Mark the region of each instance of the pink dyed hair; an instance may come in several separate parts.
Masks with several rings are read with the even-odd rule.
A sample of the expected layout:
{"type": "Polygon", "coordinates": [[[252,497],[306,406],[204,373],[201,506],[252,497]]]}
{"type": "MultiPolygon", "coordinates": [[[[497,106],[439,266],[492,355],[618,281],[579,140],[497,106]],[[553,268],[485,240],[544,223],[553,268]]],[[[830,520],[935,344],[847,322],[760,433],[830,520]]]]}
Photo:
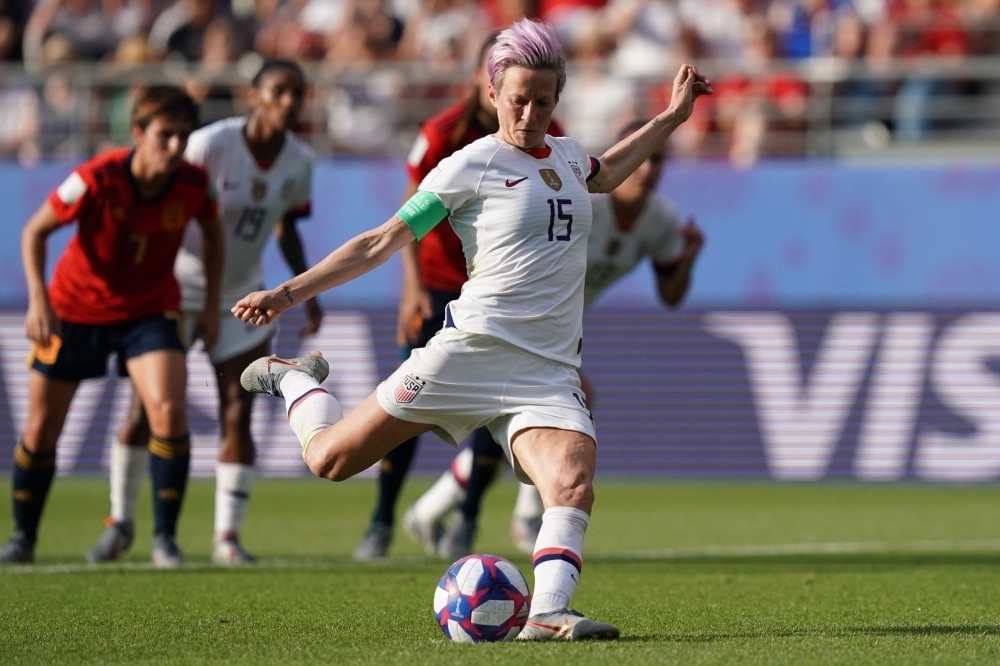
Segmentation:
{"type": "Polygon", "coordinates": [[[526,19],[522,19],[499,33],[488,57],[487,69],[494,89],[500,89],[505,71],[510,67],[519,66],[534,70],[551,69],[557,73],[557,98],[561,93],[566,81],[566,66],[564,52],[553,27],[547,23],[526,19]]]}

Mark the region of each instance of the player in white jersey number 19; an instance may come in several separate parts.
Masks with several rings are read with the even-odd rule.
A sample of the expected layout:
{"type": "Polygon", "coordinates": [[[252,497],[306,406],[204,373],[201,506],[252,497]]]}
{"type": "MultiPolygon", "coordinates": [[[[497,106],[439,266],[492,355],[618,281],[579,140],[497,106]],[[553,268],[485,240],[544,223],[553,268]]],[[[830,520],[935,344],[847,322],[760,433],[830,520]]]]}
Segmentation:
{"type": "MultiPolygon", "coordinates": [[[[588,244],[585,289],[585,309],[590,307],[604,291],[635,268],[647,256],[651,259],[658,292],[663,303],[672,308],[679,306],[688,291],[693,265],[704,243],[704,236],[692,219],[683,227],[679,215],[671,203],[656,191],[667,156],[665,144],[657,150],[611,194],[592,194],[593,221],[588,244]]],[[[474,454],[473,447],[467,447],[456,456],[449,468],[428,491],[421,496],[407,512],[407,520],[417,524],[414,531],[425,534],[445,534],[435,551],[453,560],[471,553],[478,515],[468,516],[468,505],[462,506],[468,493],[482,493],[485,488],[473,487],[475,480],[470,478],[474,454]],[[461,533],[466,539],[448,538],[456,529],[443,530],[442,523],[447,514],[461,506],[465,515],[455,519],[467,524],[461,533]]],[[[529,556],[533,553],[543,513],[542,500],[535,485],[521,483],[509,528],[515,545],[529,556]]],[[[594,408],[595,394],[581,371],[581,381],[589,410],[594,408]]],[[[617,138],[622,140],[643,127],[647,121],[637,121],[625,127],[617,138]]]]}
{"type": "MultiPolygon", "coordinates": [[[[248,291],[261,287],[260,258],[272,231],[290,268],[296,274],[304,273],[307,267],[296,223],[310,214],[311,180],[314,157],[312,150],[292,133],[302,108],[306,85],[302,70],[290,61],[267,61],[258,72],[250,89],[250,116],[219,121],[192,133],[184,158],[205,168],[218,195],[219,216],[226,234],[221,302],[227,309],[248,291]]],[[[216,504],[212,559],[218,564],[241,564],[253,561],[239,543],[238,534],[249,497],[255,452],[250,430],[252,396],[239,388],[240,371],[253,359],[267,353],[271,331],[248,326],[228,316],[222,319],[217,342],[206,350],[217,374],[222,436],[216,473],[216,504]]],[[[91,562],[115,560],[131,543],[136,496],[147,466],[146,421],[140,405],[133,401],[131,413],[111,451],[111,515],[106,522],[106,528],[87,558],[91,562]]],[[[187,234],[175,265],[175,275],[181,287],[185,344],[193,343],[192,317],[185,313],[198,310],[204,300],[204,269],[198,235],[187,234]]],[[[317,332],[323,315],[315,300],[308,300],[306,334],[317,332]]],[[[162,565],[180,563],[179,553],[163,554],[162,565]]]]}
{"type": "Polygon", "coordinates": [[[534,554],[535,586],[527,623],[518,640],[616,638],[619,630],[611,624],[593,621],[568,608],[581,574],[583,541],[594,499],[592,483],[596,465],[596,433],[577,374],[582,343],[583,292],[592,209],[588,192],[610,192],[636,170],[691,113],[697,96],[711,93],[710,83],[688,64],[681,67],[675,79],[669,109],[596,160],[588,156],[574,139],[547,137],[545,132],[565,81],[565,60],[552,27],[525,19],[502,31],[489,55],[490,99],[498,109],[499,132],[472,143],[442,161],[421,184],[419,190],[390,221],[347,242],[306,273],[271,290],[253,293],[240,300],[232,310],[240,320],[266,326],[295,304],[366,273],[447,218],[462,242],[470,274],[459,298],[447,306],[445,327],[345,418],[336,400],[319,386],[328,366],[318,355],[289,360],[262,357],[246,368],[241,380],[246,389],[284,398],[291,428],[301,442],[305,461],[314,474],[339,482],[364,471],[401,442],[432,429],[455,445],[476,428],[486,426],[503,449],[519,479],[537,485],[546,507],[534,554]]]}

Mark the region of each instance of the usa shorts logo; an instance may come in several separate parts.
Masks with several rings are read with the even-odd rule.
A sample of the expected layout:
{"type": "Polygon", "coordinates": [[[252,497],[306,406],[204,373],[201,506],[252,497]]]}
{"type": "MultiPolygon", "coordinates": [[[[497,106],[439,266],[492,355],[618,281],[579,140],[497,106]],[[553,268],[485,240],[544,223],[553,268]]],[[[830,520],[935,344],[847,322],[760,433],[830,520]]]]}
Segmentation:
{"type": "Polygon", "coordinates": [[[420,380],[409,375],[407,375],[397,387],[394,394],[397,403],[404,404],[412,402],[421,389],[422,389],[426,382],[420,380]]]}

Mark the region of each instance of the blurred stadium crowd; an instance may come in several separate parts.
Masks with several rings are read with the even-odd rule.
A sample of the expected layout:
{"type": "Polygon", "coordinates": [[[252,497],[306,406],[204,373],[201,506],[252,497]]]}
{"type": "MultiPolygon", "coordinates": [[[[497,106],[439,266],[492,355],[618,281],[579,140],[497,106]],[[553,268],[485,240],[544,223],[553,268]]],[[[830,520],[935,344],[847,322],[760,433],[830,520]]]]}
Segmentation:
{"type": "Polygon", "coordinates": [[[676,138],[673,149],[679,155],[724,157],[746,165],[763,156],[831,155],[843,148],[843,135],[869,150],[963,136],[972,145],[1000,130],[1000,75],[989,59],[1000,54],[1000,0],[230,0],[0,0],[0,156],[31,164],[45,158],[76,159],[128,139],[128,105],[137,85],[161,78],[182,82],[203,105],[204,122],[241,112],[241,87],[263,58],[293,58],[306,64],[315,85],[303,132],[322,153],[399,154],[405,152],[423,120],[461,95],[484,37],[523,15],[543,19],[555,25],[572,59],[572,72],[558,114],[569,132],[594,152],[608,145],[616,127],[664,106],[669,87],[664,77],[680,60],[697,62],[714,80],[716,94],[676,138]]]}

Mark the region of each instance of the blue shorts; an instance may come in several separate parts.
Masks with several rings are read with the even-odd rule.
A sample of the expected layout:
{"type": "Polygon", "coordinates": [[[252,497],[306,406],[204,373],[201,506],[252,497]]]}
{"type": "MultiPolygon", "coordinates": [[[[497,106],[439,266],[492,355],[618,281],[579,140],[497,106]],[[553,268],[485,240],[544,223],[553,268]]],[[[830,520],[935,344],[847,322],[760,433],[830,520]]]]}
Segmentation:
{"type": "Polygon", "coordinates": [[[152,351],[169,350],[186,351],[180,336],[180,315],[176,313],[162,313],[118,324],[102,325],[92,325],[61,322],[61,345],[52,363],[43,362],[37,344],[33,346],[29,360],[31,368],[53,379],[68,381],[78,381],[100,377],[106,374],[108,356],[112,353],[117,354],[118,374],[123,377],[128,376],[126,362],[130,359],[152,351]]]}

